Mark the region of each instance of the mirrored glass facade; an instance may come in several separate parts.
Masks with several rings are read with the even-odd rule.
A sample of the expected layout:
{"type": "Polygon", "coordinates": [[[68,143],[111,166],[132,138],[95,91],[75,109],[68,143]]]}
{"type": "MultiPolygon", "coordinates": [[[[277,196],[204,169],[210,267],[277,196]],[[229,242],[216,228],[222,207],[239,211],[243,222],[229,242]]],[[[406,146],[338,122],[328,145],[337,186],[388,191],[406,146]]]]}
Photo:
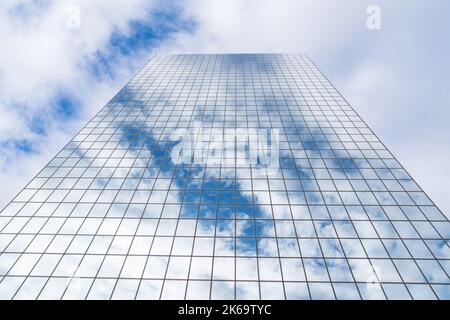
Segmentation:
{"type": "Polygon", "coordinates": [[[450,299],[450,225],[448,220],[307,56],[294,54],[235,54],[229,55],[179,55],[155,56],[54,158],[0,213],[0,299],[450,299]]]}

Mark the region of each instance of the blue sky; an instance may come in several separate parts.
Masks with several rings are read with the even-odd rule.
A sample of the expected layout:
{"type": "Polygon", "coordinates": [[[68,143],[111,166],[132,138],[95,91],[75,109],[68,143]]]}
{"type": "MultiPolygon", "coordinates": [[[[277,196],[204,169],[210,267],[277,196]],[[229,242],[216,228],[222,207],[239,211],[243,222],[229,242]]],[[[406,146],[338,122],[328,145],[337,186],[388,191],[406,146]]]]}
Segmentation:
{"type": "Polygon", "coordinates": [[[97,2],[84,0],[58,1],[4,0],[0,5],[0,32],[3,46],[0,60],[0,206],[4,205],[78,131],[82,124],[94,114],[119,90],[153,53],[208,52],[306,52],[317,64],[436,203],[448,215],[450,211],[450,201],[447,195],[450,188],[450,131],[447,124],[450,113],[450,94],[448,89],[450,81],[450,46],[447,40],[450,23],[446,16],[450,6],[446,0],[371,0],[314,0],[266,0],[203,0],[171,1],[117,0],[97,2]],[[369,30],[366,25],[368,15],[366,10],[369,5],[377,5],[381,11],[381,30],[369,30]]]}

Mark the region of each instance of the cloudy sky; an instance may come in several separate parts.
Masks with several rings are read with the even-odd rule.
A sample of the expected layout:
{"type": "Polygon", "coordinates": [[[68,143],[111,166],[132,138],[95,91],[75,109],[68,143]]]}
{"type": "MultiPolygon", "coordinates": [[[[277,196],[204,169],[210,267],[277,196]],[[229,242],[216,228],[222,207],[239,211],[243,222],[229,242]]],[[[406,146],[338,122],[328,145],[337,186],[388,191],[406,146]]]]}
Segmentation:
{"type": "Polygon", "coordinates": [[[447,123],[450,116],[450,45],[449,41],[450,23],[447,17],[450,5],[446,0],[242,0],[111,0],[107,1],[77,0],[2,0],[0,6],[0,206],[4,205],[37,173],[76,132],[93,115],[131,78],[153,53],[304,52],[311,57],[442,210],[450,215],[450,130],[447,123]],[[373,11],[366,11],[374,5],[380,10],[379,30],[368,28],[367,21],[371,21],[373,11]]]}

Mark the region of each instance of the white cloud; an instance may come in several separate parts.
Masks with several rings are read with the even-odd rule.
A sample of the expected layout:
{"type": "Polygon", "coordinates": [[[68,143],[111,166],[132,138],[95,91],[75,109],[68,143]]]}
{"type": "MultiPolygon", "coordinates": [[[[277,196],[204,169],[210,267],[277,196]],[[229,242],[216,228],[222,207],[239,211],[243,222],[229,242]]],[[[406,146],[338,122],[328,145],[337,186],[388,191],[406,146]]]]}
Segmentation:
{"type": "Polygon", "coordinates": [[[120,56],[113,66],[113,77],[104,76],[99,80],[89,70],[88,59],[92,60],[97,51],[106,51],[112,32],[129,33],[128,21],[147,18],[149,12],[154,6],[154,1],[135,0],[91,1],[84,0],[72,1],[21,1],[5,0],[0,5],[0,31],[2,42],[0,61],[0,143],[0,182],[0,206],[4,205],[57,152],[92,115],[102,107],[129,78],[146,57],[139,51],[128,57],[120,56]],[[77,118],[62,121],[55,116],[52,107],[55,97],[62,92],[78,101],[77,118]],[[19,153],[11,141],[29,141],[36,152],[29,154],[19,153]],[[30,128],[31,120],[37,116],[43,121],[47,134],[42,136],[30,128]],[[71,29],[68,23],[72,16],[71,6],[79,9],[80,28],[71,29]]]}

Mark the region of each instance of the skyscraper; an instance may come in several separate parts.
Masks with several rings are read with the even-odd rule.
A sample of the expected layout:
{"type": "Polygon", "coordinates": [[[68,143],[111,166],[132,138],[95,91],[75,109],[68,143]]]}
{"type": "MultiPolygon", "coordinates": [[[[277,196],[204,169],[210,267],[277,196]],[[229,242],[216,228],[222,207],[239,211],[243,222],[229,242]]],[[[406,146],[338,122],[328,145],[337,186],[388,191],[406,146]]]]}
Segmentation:
{"type": "Polygon", "coordinates": [[[14,199],[0,214],[0,298],[5,299],[428,299],[450,299],[450,225],[447,219],[307,56],[290,54],[229,54],[223,55],[179,55],[155,56],[50,162],[14,199]]]}

